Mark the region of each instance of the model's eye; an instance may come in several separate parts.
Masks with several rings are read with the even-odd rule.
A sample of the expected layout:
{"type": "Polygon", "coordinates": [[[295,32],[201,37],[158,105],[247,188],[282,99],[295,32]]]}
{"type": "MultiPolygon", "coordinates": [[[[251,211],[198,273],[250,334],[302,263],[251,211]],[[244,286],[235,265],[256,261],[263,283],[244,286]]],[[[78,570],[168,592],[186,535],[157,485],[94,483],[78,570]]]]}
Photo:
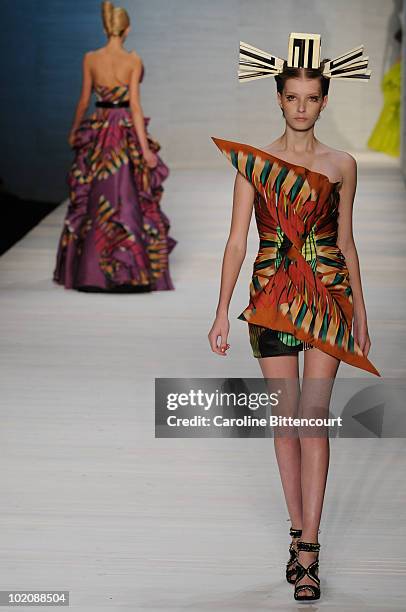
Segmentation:
{"type": "Polygon", "coordinates": [[[311,99],[314,101],[318,102],[319,98],[317,96],[313,96],[311,99]]]}
{"type": "Polygon", "coordinates": [[[291,95],[288,95],[286,96],[288,100],[294,99],[295,96],[291,95]]]}

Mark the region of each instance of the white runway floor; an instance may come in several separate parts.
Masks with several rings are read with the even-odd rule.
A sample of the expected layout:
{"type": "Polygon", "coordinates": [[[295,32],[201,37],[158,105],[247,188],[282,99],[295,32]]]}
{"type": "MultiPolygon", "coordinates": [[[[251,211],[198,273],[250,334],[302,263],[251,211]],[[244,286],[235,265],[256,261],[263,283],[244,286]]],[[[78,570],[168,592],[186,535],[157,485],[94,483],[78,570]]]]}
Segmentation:
{"type": "MultiPolygon", "coordinates": [[[[170,259],[175,291],[138,295],[99,295],[65,290],[51,281],[65,204],[58,208],[0,259],[1,291],[1,520],[0,589],[69,589],[72,609],[84,612],[127,609],[137,611],[281,611],[298,609],[283,573],[288,554],[289,525],[271,439],[154,439],[154,377],[260,377],[258,362],[251,355],[246,324],[236,318],[248,303],[249,278],[257,247],[256,227],[252,220],[249,251],[231,304],[230,354],[225,358],[211,354],[207,338],[217,302],[221,262],[230,219],[233,170],[227,166],[218,171],[173,170],[161,204],[172,222],[171,235],[179,241],[170,259]]],[[[331,440],[331,459],[321,529],[320,573],[323,597],[315,608],[344,612],[405,610],[406,545],[405,487],[406,447],[403,439],[331,440]]],[[[359,253],[372,347],[369,356],[384,377],[405,377],[405,266],[406,204],[404,183],[394,162],[380,165],[380,155],[359,157],[358,187],[354,211],[354,232],[359,253]]],[[[341,363],[338,377],[377,377],[341,363]]]]}

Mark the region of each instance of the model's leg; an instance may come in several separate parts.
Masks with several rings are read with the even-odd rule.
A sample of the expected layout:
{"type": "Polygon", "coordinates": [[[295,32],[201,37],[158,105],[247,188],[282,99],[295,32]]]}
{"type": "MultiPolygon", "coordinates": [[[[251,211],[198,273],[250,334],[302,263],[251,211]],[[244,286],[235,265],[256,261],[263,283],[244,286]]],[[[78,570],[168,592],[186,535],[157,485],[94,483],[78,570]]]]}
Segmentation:
{"type": "MultiPolygon", "coordinates": [[[[275,452],[288,511],[291,521],[291,526],[296,529],[302,528],[301,473],[300,444],[298,436],[281,436],[274,434],[274,441],[275,452]]],[[[285,401],[282,409],[284,414],[288,416],[296,415],[298,409],[300,390],[298,378],[299,374],[298,355],[262,357],[259,361],[264,378],[269,379],[275,378],[292,380],[292,385],[289,384],[289,399],[285,401]]],[[[292,538],[293,548],[297,551],[297,539],[292,538]]]]}
{"type": "MultiPolygon", "coordinates": [[[[301,454],[301,480],[302,488],[303,520],[301,540],[305,542],[318,542],[318,535],[328,471],[330,449],[327,429],[321,428],[315,431],[315,436],[311,436],[311,428],[309,428],[300,436],[301,454]]],[[[323,418],[328,416],[332,389],[340,361],[314,347],[304,352],[304,362],[303,381],[299,407],[299,417],[319,417],[323,418]]],[[[299,551],[299,561],[305,568],[317,558],[317,553],[299,551]]],[[[304,576],[297,584],[315,584],[308,576],[304,576]]],[[[311,594],[310,590],[300,591],[299,596],[311,594]]]]}

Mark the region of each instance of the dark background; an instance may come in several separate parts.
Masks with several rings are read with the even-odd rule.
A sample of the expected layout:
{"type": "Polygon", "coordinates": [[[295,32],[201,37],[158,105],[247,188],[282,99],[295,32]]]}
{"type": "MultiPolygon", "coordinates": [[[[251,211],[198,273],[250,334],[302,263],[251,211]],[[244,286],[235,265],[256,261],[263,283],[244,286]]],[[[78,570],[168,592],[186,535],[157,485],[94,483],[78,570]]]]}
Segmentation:
{"type": "MultiPolygon", "coordinates": [[[[12,246],[68,196],[67,176],[74,154],[66,141],[73,118],[81,87],[82,58],[85,51],[106,44],[102,27],[94,27],[100,20],[101,2],[90,0],[1,0],[0,36],[2,85],[0,100],[0,132],[1,136],[0,159],[0,205],[8,223],[2,225],[0,236],[0,255],[12,246]]],[[[93,109],[94,99],[88,112],[93,109]]]]}
{"type": "Polygon", "coordinates": [[[105,39],[102,28],[94,27],[100,19],[100,1],[61,0],[2,0],[0,28],[2,91],[1,99],[0,128],[2,143],[0,150],[0,176],[6,190],[22,198],[54,203],[67,197],[66,175],[73,157],[67,139],[81,87],[81,69],[83,53],[87,50],[105,44],[105,39]]]}

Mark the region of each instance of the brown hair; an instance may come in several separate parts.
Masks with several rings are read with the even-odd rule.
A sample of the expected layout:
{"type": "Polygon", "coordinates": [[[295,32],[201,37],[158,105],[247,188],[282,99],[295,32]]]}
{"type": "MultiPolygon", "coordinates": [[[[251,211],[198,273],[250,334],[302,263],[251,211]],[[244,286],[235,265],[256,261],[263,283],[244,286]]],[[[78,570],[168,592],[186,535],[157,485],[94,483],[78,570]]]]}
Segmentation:
{"type": "Polygon", "coordinates": [[[281,95],[283,92],[286,80],[290,78],[299,78],[303,75],[306,79],[315,79],[317,78],[321,80],[322,96],[328,95],[330,80],[322,74],[323,69],[326,62],[331,61],[327,58],[322,60],[319,68],[298,68],[288,67],[286,59],[284,62],[283,71],[274,77],[277,85],[277,90],[281,95]]]}
{"type": "Polygon", "coordinates": [[[130,20],[127,11],[120,7],[113,7],[113,3],[105,0],[102,4],[102,19],[104,27],[109,37],[112,36],[122,36],[125,30],[130,24],[130,20]]]}

